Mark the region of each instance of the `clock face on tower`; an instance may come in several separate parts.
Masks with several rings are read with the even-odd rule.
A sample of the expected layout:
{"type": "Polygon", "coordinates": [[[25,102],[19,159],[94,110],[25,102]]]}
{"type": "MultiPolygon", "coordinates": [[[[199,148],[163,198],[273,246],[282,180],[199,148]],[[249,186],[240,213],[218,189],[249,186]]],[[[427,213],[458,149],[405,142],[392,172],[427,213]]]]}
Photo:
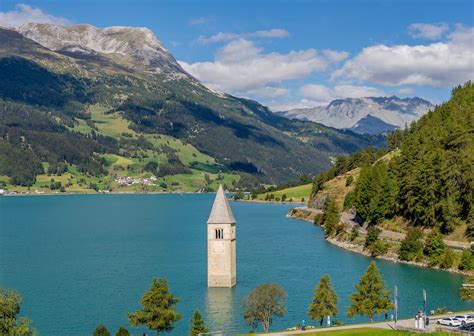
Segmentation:
{"type": "Polygon", "coordinates": [[[211,250],[212,248],[212,253],[217,254],[222,254],[225,252],[225,248],[224,243],[223,241],[213,241],[212,243],[211,250]]]}

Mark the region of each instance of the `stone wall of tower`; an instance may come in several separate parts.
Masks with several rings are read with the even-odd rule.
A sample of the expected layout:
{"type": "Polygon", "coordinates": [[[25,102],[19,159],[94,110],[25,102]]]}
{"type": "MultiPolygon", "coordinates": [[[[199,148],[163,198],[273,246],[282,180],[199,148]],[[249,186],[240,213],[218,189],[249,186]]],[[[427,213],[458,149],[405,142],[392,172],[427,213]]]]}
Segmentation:
{"type": "Polygon", "coordinates": [[[208,224],[208,287],[232,287],[236,285],[236,236],[235,223],[230,224],[208,224]],[[216,231],[221,229],[223,230],[223,238],[216,237],[216,231]]]}

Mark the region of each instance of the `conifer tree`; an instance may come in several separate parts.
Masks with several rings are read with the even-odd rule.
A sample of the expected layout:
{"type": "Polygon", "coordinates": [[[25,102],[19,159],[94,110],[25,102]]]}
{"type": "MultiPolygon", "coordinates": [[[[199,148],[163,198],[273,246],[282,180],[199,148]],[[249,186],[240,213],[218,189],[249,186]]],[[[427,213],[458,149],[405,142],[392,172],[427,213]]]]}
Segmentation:
{"type": "Polygon", "coordinates": [[[327,197],[325,202],[323,215],[322,222],[325,230],[326,236],[333,236],[336,231],[336,227],[339,222],[340,218],[339,210],[336,202],[332,197],[327,197]]]}
{"type": "Polygon", "coordinates": [[[111,336],[111,335],[107,328],[103,325],[99,325],[95,330],[93,334],[93,336],[111,336]]]}
{"type": "Polygon", "coordinates": [[[354,203],[358,214],[366,221],[371,224],[375,224],[380,222],[386,217],[394,213],[395,202],[397,193],[396,185],[394,179],[389,171],[388,166],[382,161],[375,164],[373,167],[367,166],[362,169],[355,189],[354,203]]]}
{"type": "Polygon", "coordinates": [[[353,317],[357,315],[366,315],[372,323],[375,314],[378,314],[386,312],[392,309],[393,305],[389,298],[391,292],[384,288],[385,286],[383,279],[374,261],[372,262],[365,273],[361,278],[359,284],[356,285],[356,291],[350,296],[351,305],[347,308],[349,309],[347,314],[349,317],[353,317]]]}
{"type": "Polygon", "coordinates": [[[130,336],[130,334],[128,330],[124,327],[120,327],[116,334],[114,335],[117,336],[130,336]]]}
{"type": "Polygon", "coordinates": [[[324,274],[321,278],[315,290],[312,302],[309,308],[308,315],[313,320],[319,320],[320,326],[322,326],[324,318],[327,316],[334,316],[338,314],[338,310],[337,306],[338,298],[333,288],[328,274],[324,274]]]}
{"type": "Polygon", "coordinates": [[[145,325],[152,330],[156,330],[158,336],[159,336],[161,331],[170,332],[174,327],[174,323],[181,319],[181,315],[175,311],[178,300],[171,292],[170,294],[167,283],[165,279],[159,278],[161,279],[154,279],[150,288],[143,296],[141,300],[143,307],[142,309],[128,315],[130,323],[135,326],[141,325],[145,325]]]}
{"type": "Polygon", "coordinates": [[[197,311],[194,311],[193,316],[191,320],[191,327],[189,335],[192,336],[196,336],[203,333],[207,333],[209,331],[207,327],[205,325],[201,315],[199,311],[195,310],[197,311]]]}

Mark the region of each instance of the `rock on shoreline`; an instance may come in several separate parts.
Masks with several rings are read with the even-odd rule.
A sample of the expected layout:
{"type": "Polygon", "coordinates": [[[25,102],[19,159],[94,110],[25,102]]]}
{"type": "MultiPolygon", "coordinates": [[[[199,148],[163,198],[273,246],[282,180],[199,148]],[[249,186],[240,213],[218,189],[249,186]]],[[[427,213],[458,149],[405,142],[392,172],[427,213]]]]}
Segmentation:
{"type": "MultiPolygon", "coordinates": [[[[427,263],[422,262],[408,261],[400,260],[396,254],[392,253],[375,257],[373,257],[366,251],[362,245],[346,241],[340,240],[334,237],[326,237],[325,240],[332,244],[336,246],[344,249],[348,251],[360,254],[365,256],[389,261],[397,263],[401,263],[419,267],[427,268],[468,276],[472,276],[474,272],[464,271],[456,269],[442,269],[438,267],[429,267],[427,263]]],[[[314,218],[318,213],[322,213],[322,211],[318,209],[301,207],[291,209],[287,215],[289,217],[310,222],[314,225],[314,218]]]]}

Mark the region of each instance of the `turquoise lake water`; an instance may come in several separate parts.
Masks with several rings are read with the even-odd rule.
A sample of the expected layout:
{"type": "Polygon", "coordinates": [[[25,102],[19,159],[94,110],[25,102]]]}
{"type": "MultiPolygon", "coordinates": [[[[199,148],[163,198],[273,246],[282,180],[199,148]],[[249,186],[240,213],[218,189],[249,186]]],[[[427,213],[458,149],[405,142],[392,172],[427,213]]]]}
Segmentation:
{"type": "MultiPolygon", "coordinates": [[[[0,285],[20,292],[23,297],[22,313],[30,318],[40,335],[91,335],[97,325],[104,323],[114,335],[120,325],[128,326],[126,313],[139,308],[139,299],[155,277],[165,277],[173,293],[181,299],[178,308],[183,317],[171,334],[186,335],[193,310],[198,309],[213,331],[244,332],[249,330],[243,320],[240,304],[244,296],[259,283],[272,282],[280,284],[288,292],[287,313],[283,318],[275,319],[271,329],[276,330],[295,325],[305,319],[308,306],[316,283],[324,273],[328,273],[340,298],[340,319],[346,322],[366,321],[362,318],[349,320],[345,315],[348,298],[372,259],[345,251],[326,242],[321,229],[306,222],[285,218],[289,205],[230,202],[237,221],[237,287],[233,289],[207,289],[207,276],[206,221],[215,195],[100,195],[21,197],[0,197],[0,285]]],[[[412,317],[422,305],[421,289],[426,288],[428,295],[428,310],[443,307],[453,310],[472,309],[474,305],[458,300],[458,292],[463,277],[442,272],[382,261],[377,261],[388,287],[399,286],[400,317],[412,317]]],[[[136,333],[145,332],[146,328],[128,328],[136,333]]]]}

